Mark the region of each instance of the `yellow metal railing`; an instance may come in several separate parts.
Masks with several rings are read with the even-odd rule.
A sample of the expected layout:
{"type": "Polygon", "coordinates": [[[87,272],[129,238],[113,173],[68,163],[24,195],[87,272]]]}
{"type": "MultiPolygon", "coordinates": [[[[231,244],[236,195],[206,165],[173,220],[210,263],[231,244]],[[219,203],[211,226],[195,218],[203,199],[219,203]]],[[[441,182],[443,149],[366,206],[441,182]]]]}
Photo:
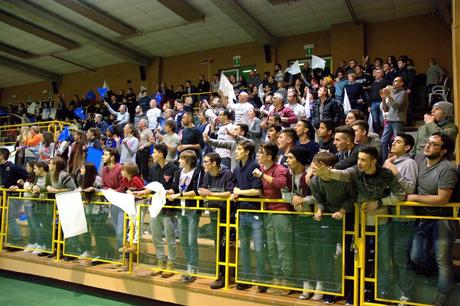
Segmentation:
{"type": "MultiPolygon", "coordinates": [[[[314,291],[318,293],[340,296],[345,295],[345,281],[353,281],[354,299],[356,305],[362,305],[366,306],[377,305],[397,304],[402,301],[382,298],[377,295],[378,273],[384,273],[378,269],[378,252],[379,220],[385,218],[393,218],[413,220],[417,219],[450,220],[460,221],[458,214],[460,203],[452,203],[442,206],[452,208],[452,214],[447,217],[438,217],[415,215],[404,215],[400,213],[402,209],[410,207],[428,207],[429,205],[410,202],[403,202],[393,207],[394,214],[375,215],[376,230],[370,229],[366,226],[366,212],[355,204],[355,217],[353,221],[353,230],[346,226],[345,217],[342,221],[342,246],[343,250],[341,259],[342,271],[341,280],[342,284],[340,292],[314,291]],[[365,240],[372,236],[375,240],[375,249],[376,259],[372,265],[376,273],[372,276],[366,275],[366,269],[369,265],[366,250],[368,246],[365,240]],[[353,237],[352,247],[354,252],[353,259],[354,265],[352,274],[347,275],[345,270],[346,236],[353,237]],[[365,290],[372,287],[374,292],[372,301],[366,301],[365,290]]],[[[239,247],[236,248],[236,257],[232,261],[230,235],[232,229],[236,230],[236,241],[237,247],[239,240],[239,213],[271,214],[283,214],[295,216],[312,216],[313,212],[290,212],[270,211],[265,209],[265,202],[287,203],[283,200],[255,198],[239,198],[238,201],[262,203],[259,210],[248,210],[240,209],[236,210],[236,221],[231,224],[231,207],[235,203],[229,198],[207,197],[198,197],[178,198],[197,201],[195,207],[167,206],[163,208],[183,210],[215,211],[219,213],[219,209],[214,208],[202,207],[203,201],[218,201],[225,202],[226,208],[226,216],[218,215],[216,231],[217,235],[216,240],[215,275],[210,276],[197,273],[192,275],[213,279],[217,278],[219,267],[223,267],[225,271],[225,289],[230,288],[231,268],[235,269],[237,283],[270,287],[280,289],[303,291],[298,287],[277,285],[258,281],[238,280],[239,247]],[[219,260],[219,239],[221,230],[225,230],[225,261],[219,260]]],[[[9,199],[25,199],[22,193],[24,190],[15,191],[14,195],[9,196],[9,190],[1,189],[2,194],[0,206],[2,220],[0,228],[0,251],[4,243],[8,247],[25,248],[7,243],[8,225],[8,205],[9,199]]],[[[53,228],[53,241],[52,252],[56,251],[56,260],[61,260],[61,255],[79,257],[75,254],[65,253],[65,242],[61,234],[60,220],[57,225],[57,231],[53,228]]],[[[140,225],[144,222],[141,211],[150,205],[144,204],[139,204],[137,213],[138,235],[137,264],[142,264],[139,258],[142,233],[140,225]]],[[[131,242],[135,235],[134,222],[129,222],[130,231],[129,231],[131,242]]],[[[134,256],[130,253],[128,265],[131,274],[133,270],[134,256]]],[[[89,257],[95,260],[108,263],[120,263],[120,261],[89,257]]],[[[125,237],[128,229],[128,218],[125,213],[123,237],[125,237]]],[[[408,305],[427,305],[414,300],[403,302],[408,305]]],[[[95,201],[90,204],[110,205],[110,203],[102,201],[95,201]]],[[[59,219],[58,213],[54,207],[53,220],[59,219]]],[[[162,269],[167,272],[178,273],[183,272],[176,269],[170,271],[162,269]]],[[[153,267],[152,270],[158,270],[160,267],[153,267]]],[[[126,261],[123,255],[122,264],[126,261]]],[[[45,201],[55,201],[53,198],[45,201]]],[[[307,257],[304,262],[308,264],[307,257]]]]}
{"type": "Polygon", "coordinates": [[[65,126],[70,126],[71,123],[60,121],[54,120],[56,121],[48,121],[32,123],[27,123],[10,125],[6,125],[0,126],[0,145],[14,145],[16,142],[16,137],[20,135],[22,127],[30,127],[35,126],[39,127],[41,132],[46,131],[51,132],[56,140],[59,134],[65,126]]]}

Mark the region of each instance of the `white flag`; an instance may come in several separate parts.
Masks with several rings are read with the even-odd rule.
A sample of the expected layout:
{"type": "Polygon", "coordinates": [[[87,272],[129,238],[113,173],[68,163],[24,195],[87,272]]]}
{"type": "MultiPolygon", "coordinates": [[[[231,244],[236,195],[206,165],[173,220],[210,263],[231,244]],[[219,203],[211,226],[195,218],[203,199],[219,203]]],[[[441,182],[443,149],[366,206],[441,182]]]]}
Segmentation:
{"type": "Polygon", "coordinates": [[[263,90],[264,89],[263,87],[263,83],[261,82],[258,89],[258,96],[262,103],[262,105],[265,103],[264,98],[265,94],[263,90]]]}
{"type": "Polygon", "coordinates": [[[308,102],[308,98],[305,104],[306,119],[307,118],[308,120],[311,116],[311,104],[309,100],[308,102]]]}
{"type": "Polygon", "coordinates": [[[145,186],[145,189],[155,192],[151,199],[151,204],[149,207],[150,216],[153,218],[157,217],[166,203],[166,191],[161,183],[157,182],[151,182],[145,186]]]}
{"type": "Polygon", "coordinates": [[[70,192],[59,193],[55,195],[57,207],[59,212],[59,217],[65,239],[83,234],[88,232],[86,219],[83,206],[81,195],[79,191],[72,191],[70,192]]]}
{"type": "Polygon", "coordinates": [[[374,133],[373,126],[373,120],[371,112],[369,115],[368,121],[369,129],[368,133],[374,133]]]}
{"type": "Polygon", "coordinates": [[[106,81],[107,80],[104,80],[102,88],[110,89],[106,81]]]}
{"type": "Polygon", "coordinates": [[[345,115],[347,115],[351,110],[352,109],[351,106],[350,101],[346,90],[344,87],[344,97],[343,106],[345,115]]]}
{"type": "Polygon", "coordinates": [[[236,97],[234,91],[233,86],[228,79],[224,74],[225,73],[221,73],[219,88],[219,91],[222,91],[223,95],[227,97],[228,97],[231,104],[235,99],[236,101],[236,97]]]}
{"type": "Polygon", "coordinates": [[[116,206],[123,210],[126,213],[133,219],[135,219],[136,215],[135,201],[134,196],[133,194],[116,192],[115,190],[111,189],[102,189],[101,191],[106,199],[111,203],[116,206]]]}
{"type": "Polygon", "coordinates": [[[300,66],[299,67],[299,62],[296,60],[290,67],[286,69],[286,72],[290,73],[291,75],[295,75],[301,73],[300,66]]]}
{"type": "Polygon", "coordinates": [[[326,61],[320,57],[313,55],[312,56],[312,69],[321,68],[319,69],[324,69],[325,67],[326,61]]]}

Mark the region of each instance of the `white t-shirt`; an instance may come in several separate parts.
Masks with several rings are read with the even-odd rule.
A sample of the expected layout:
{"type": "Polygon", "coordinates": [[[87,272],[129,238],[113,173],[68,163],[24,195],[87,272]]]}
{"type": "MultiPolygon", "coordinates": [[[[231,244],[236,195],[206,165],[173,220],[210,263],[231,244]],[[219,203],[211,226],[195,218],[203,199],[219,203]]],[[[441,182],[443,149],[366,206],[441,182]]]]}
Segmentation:
{"type": "MultiPolygon", "coordinates": [[[[225,141],[234,140],[234,138],[229,135],[228,136],[227,130],[231,132],[233,131],[235,127],[232,123],[228,123],[228,124],[221,126],[217,132],[217,140],[221,141],[225,141]]],[[[220,158],[231,158],[231,151],[230,149],[220,148],[216,148],[215,151],[217,153],[222,157],[220,158]]]]}
{"type": "Polygon", "coordinates": [[[149,127],[151,130],[156,129],[156,128],[158,124],[158,118],[161,117],[162,112],[161,111],[159,108],[155,108],[153,109],[149,109],[146,113],[149,123],[149,127]]]}
{"type": "MultiPolygon", "coordinates": [[[[193,176],[193,174],[196,168],[194,168],[187,172],[185,172],[183,168],[181,171],[179,182],[179,188],[180,192],[185,192],[190,184],[193,176]]],[[[180,203],[181,203],[181,207],[185,207],[185,200],[181,200],[180,203]]],[[[183,215],[185,211],[183,209],[182,213],[183,215]]]]}
{"type": "Polygon", "coordinates": [[[298,103],[293,104],[295,105],[285,104],[285,107],[289,107],[292,109],[296,116],[298,120],[299,120],[306,117],[306,112],[305,107],[298,103]]]}
{"type": "Polygon", "coordinates": [[[249,125],[248,111],[254,108],[253,105],[248,102],[244,103],[229,104],[227,107],[235,112],[235,123],[238,124],[240,123],[249,125]]]}

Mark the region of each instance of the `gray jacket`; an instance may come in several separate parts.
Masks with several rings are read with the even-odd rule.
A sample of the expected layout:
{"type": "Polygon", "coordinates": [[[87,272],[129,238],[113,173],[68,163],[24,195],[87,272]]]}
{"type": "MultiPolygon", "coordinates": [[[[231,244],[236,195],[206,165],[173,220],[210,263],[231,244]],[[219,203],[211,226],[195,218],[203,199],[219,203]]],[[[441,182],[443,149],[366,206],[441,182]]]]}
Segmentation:
{"type": "MultiPolygon", "coordinates": [[[[407,91],[402,89],[394,90],[384,103],[388,109],[388,113],[387,120],[390,121],[394,121],[401,122],[405,123],[407,118],[408,98],[407,91]]],[[[385,111],[385,105],[384,108],[385,111]]]]}

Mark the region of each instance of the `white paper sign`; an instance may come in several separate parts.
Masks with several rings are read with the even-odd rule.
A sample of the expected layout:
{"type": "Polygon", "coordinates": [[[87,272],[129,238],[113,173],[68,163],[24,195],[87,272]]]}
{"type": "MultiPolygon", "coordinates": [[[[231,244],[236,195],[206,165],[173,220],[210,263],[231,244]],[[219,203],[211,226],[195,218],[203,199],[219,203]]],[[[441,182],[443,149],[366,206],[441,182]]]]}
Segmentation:
{"type": "Polygon", "coordinates": [[[111,189],[103,189],[101,191],[106,199],[111,203],[116,206],[123,210],[126,213],[132,218],[135,219],[136,217],[136,212],[134,195],[132,194],[116,192],[115,190],[111,189]]]}
{"type": "Polygon", "coordinates": [[[57,207],[59,212],[59,216],[64,236],[65,239],[83,234],[88,232],[86,219],[84,211],[83,204],[80,192],[76,191],[69,192],[59,193],[55,195],[57,207]]]}
{"type": "Polygon", "coordinates": [[[152,197],[151,200],[151,204],[149,207],[150,216],[153,218],[157,217],[166,203],[166,191],[161,183],[157,182],[152,182],[145,186],[146,190],[147,189],[155,192],[152,197]]]}
{"type": "Polygon", "coordinates": [[[313,55],[312,56],[312,69],[318,69],[316,68],[325,69],[326,61],[320,57],[313,55]]]}

